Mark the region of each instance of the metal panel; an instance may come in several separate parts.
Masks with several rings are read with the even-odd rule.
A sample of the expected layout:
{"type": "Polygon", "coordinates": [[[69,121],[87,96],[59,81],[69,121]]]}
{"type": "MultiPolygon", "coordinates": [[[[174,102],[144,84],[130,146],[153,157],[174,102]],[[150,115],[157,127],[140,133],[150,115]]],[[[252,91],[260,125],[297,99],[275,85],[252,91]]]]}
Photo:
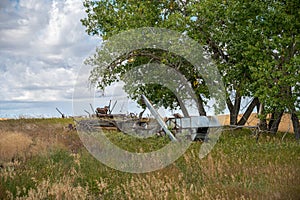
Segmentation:
{"type": "Polygon", "coordinates": [[[203,116],[191,116],[193,117],[181,118],[176,118],[175,120],[177,125],[182,128],[184,129],[187,128],[194,128],[205,127],[209,127],[210,123],[210,121],[207,117],[203,116]]]}

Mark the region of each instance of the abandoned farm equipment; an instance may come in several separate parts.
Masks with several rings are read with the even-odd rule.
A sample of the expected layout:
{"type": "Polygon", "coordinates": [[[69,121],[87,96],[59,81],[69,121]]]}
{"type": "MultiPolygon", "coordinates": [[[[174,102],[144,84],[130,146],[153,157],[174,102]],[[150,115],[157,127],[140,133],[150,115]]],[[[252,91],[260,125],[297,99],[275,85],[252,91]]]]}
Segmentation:
{"type": "Polygon", "coordinates": [[[189,134],[186,136],[189,136],[192,141],[199,140],[205,140],[207,139],[208,129],[211,128],[219,128],[220,126],[217,119],[213,117],[201,116],[184,117],[180,116],[174,118],[170,118],[165,121],[167,122],[165,122],[147,98],[146,96],[142,95],[142,98],[147,107],[160,125],[165,133],[167,134],[172,141],[177,141],[176,137],[173,135],[175,135],[179,133],[189,134]],[[170,127],[171,131],[167,128],[170,127]]]}
{"type": "Polygon", "coordinates": [[[136,121],[136,115],[132,114],[128,115],[122,114],[112,114],[113,111],[117,103],[117,101],[116,100],[112,106],[111,101],[111,99],[108,106],[93,108],[92,104],[90,104],[91,111],[95,114],[92,114],[86,110],[84,110],[88,115],[89,119],[82,119],[79,121],[77,121],[78,125],[84,127],[85,129],[92,130],[106,129],[113,130],[126,131],[121,128],[124,127],[122,123],[130,123],[130,121],[136,121]]]}
{"type": "Polygon", "coordinates": [[[111,110],[110,108],[111,100],[109,105],[95,110],[96,114],[96,117],[80,120],[77,125],[81,130],[86,131],[96,131],[100,129],[112,129],[116,130],[121,131],[126,134],[134,135],[138,137],[148,137],[163,131],[172,141],[177,141],[176,134],[184,134],[193,141],[198,140],[206,140],[208,134],[209,128],[219,128],[221,127],[217,119],[213,117],[201,116],[183,117],[179,115],[175,115],[175,117],[171,118],[163,119],[156,110],[147,98],[146,96],[142,95],[142,99],[146,106],[154,117],[155,118],[144,118],[138,117],[133,114],[128,115],[122,114],[111,114],[112,111],[116,104],[116,102],[111,110]]]}
{"type": "Polygon", "coordinates": [[[60,113],[62,118],[65,118],[65,115],[57,108],[56,107],[57,112],[59,112],[60,113]]]}

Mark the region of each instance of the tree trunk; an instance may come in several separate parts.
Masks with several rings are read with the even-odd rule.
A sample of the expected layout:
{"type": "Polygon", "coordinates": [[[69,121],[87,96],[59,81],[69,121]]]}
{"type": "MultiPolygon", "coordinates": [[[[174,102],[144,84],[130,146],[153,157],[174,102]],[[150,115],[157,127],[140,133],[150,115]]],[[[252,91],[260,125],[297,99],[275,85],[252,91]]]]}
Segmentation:
{"type": "Polygon", "coordinates": [[[228,108],[230,112],[230,125],[237,125],[238,113],[239,115],[241,100],[241,96],[237,93],[239,92],[236,92],[234,104],[231,101],[229,97],[228,97],[226,101],[228,108]]]}
{"type": "Polygon", "coordinates": [[[176,97],[182,112],[184,116],[185,117],[189,117],[189,114],[182,100],[181,99],[176,97]]]}
{"type": "Polygon", "coordinates": [[[275,120],[275,116],[276,114],[274,110],[271,114],[268,125],[267,126],[268,130],[271,130],[271,126],[272,127],[275,120]]]}
{"type": "Polygon", "coordinates": [[[234,121],[232,121],[233,125],[237,125],[237,122],[240,109],[241,101],[242,97],[238,94],[236,94],[234,106],[234,121]]]}
{"type": "Polygon", "coordinates": [[[229,97],[226,98],[226,103],[230,113],[230,123],[232,121],[231,117],[233,114],[234,107],[229,97]]]}
{"type": "Polygon", "coordinates": [[[270,132],[275,134],[276,133],[277,133],[279,126],[279,125],[281,121],[281,119],[283,115],[284,111],[282,109],[282,111],[274,113],[274,119],[271,126],[270,127],[270,132]]]}
{"type": "Polygon", "coordinates": [[[257,103],[256,108],[257,114],[258,114],[260,110],[260,105],[261,105],[259,101],[259,98],[258,101],[258,105],[257,103]]]}
{"type": "Polygon", "coordinates": [[[198,100],[197,105],[197,106],[199,113],[200,116],[206,116],[206,112],[204,108],[203,101],[200,95],[197,96],[197,102],[198,100]]]}
{"type": "Polygon", "coordinates": [[[259,104],[259,101],[257,97],[255,97],[252,101],[250,105],[248,107],[246,111],[243,115],[242,117],[237,124],[240,125],[245,125],[245,124],[248,120],[255,107],[259,104]]]}
{"type": "Polygon", "coordinates": [[[260,103],[259,111],[258,115],[259,119],[258,125],[260,129],[261,130],[266,131],[267,129],[267,125],[266,118],[264,112],[264,107],[263,103],[260,103]]]}
{"type": "Polygon", "coordinates": [[[291,116],[292,120],[292,121],[294,132],[296,139],[297,140],[299,140],[300,138],[300,126],[299,119],[296,113],[294,112],[293,111],[291,116]]]}
{"type": "MultiPolygon", "coordinates": [[[[199,113],[200,116],[206,116],[206,111],[205,111],[202,98],[200,96],[198,97],[197,98],[197,106],[199,113]]],[[[178,97],[177,100],[181,109],[182,113],[183,113],[184,117],[188,117],[190,116],[186,107],[185,106],[185,105],[182,100],[181,101],[178,97]]]]}

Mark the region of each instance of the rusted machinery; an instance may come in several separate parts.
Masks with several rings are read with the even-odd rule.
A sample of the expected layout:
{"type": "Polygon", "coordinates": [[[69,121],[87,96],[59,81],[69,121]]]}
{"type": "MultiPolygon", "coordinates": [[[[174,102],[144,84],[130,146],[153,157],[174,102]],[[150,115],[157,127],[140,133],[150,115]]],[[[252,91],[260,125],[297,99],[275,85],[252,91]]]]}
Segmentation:
{"type": "MultiPolygon", "coordinates": [[[[213,117],[201,116],[184,117],[179,115],[177,115],[172,118],[163,119],[156,110],[146,96],[142,95],[142,99],[154,118],[149,118],[147,119],[139,117],[135,115],[111,114],[113,109],[110,110],[111,103],[103,108],[96,108],[96,114],[97,118],[94,118],[85,120],[81,120],[81,126],[87,128],[88,130],[107,129],[116,129],[125,133],[129,134],[133,134],[137,136],[147,137],[157,133],[163,130],[169,137],[173,141],[177,141],[176,135],[182,133],[189,137],[192,141],[199,140],[205,140],[208,132],[208,128],[219,128],[220,126],[217,119],[213,117]]],[[[115,103],[113,107],[114,108],[116,103],[115,103]]]]}

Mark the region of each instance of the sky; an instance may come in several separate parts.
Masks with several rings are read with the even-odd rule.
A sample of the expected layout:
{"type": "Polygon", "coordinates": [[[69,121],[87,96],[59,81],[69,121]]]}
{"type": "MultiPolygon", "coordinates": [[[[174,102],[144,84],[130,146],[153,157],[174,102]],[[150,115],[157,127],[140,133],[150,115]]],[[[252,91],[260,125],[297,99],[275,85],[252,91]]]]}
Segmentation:
{"type": "Polygon", "coordinates": [[[122,93],[121,85],[117,85],[107,89],[106,97],[98,99],[93,97],[101,97],[100,93],[87,94],[79,90],[83,88],[76,88],[76,83],[84,86],[88,79],[88,72],[82,77],[82,73],[86,67],[83,63],[85,59],[94,54],[97,46],[100,46],[102,41],[100,37],[94,36],[89,36],[85,31],[85,27],[81,24],[80,19],[85,18],[86,15],[82,0],[0,0],[0,90],[0,118],[41,117],[58,117],[62,116],[56,110],[57,107],[67,116],[87,114],[85,111],[91,112],[90,103],[95,107],[102,107],[107,105],[111,99],[113,104],[118,101],[113,112],[117,113],[124,113],[131,111],[137,113],[141,111],[137,104],[125,98],[126,94],[122,93]],[[75,109],[73,109],[74,101],[73,102],[74,88],[80,96],[75,109]],[[84,95],[89,95],[93,98],[84,99],[84,95]]]}
{"type": "Polygon", "coordinates": [[[75,83],[80,67],[83,67],[83,61],[94,53],[97,46],[101,45],[101,38],[89,36],[85,31],[85,27],[81,24],[80,19],[85,18],[85,12],[81,0],[0,0],[0,86],[1,90],[0,97],[0,118],[37,117],[55,117],[60,115],[55,108],[58,107],[61,111],[67,115],[72,115],[72,97],[75,83]]]}
{"type": "Polygon", "coordinates": [[[107,105],[112,99],[112,106],[116,103],[113,113],[126,113],[130,112],[139,113],[141,110],[136,103],[126,97],[126,93],[122,92],[122,85],[114,85],[110,88],[106,89],[105,97],[98,93],[94,93],[86,90],[85,86],[88,79],[89,71],[81,70],[88,66],[83,65],[84,60],[95,53],[96,47],[101,45],[101,38],[96,36],[89,36],[85,31],[85,27],[81,24],[80,19],[86,17],[85,10],[83,6],[82,0],[0,0],[0,85],[1,89],[0,98],[0,118],[60,117],[61,115],[56,111],[56,107],[63,112],[66,116],[83,115],[87,115],[86,111],[93,112],[89,104],[92,104],[93,109],[107,105]],[[74,95],[76,100],[74,104],[73,99],[74,95]]]}

